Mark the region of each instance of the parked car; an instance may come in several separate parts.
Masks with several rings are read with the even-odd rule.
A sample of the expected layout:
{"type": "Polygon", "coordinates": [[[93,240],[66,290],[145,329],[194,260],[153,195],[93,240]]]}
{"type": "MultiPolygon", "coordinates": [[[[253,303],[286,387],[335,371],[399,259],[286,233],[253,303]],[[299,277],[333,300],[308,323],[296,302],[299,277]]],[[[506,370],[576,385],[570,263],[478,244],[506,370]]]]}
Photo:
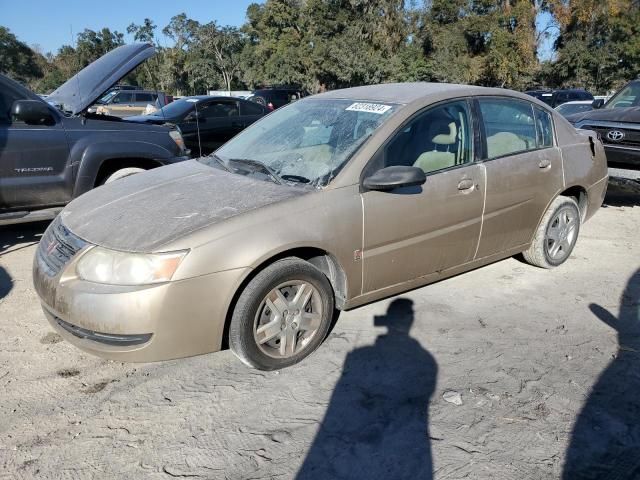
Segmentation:
{"type": "Polygon", "coordinates": [[[179,131],[174,127],[135,124],[113,117],[93,115],[86,112],[89,105],[122,76],[154,53],[154,48],[143,43],[120,47],[108,53],[80,72],[81,82],[74,76],[44,100],[13,80],[0,75],[0,224],[15,223],[53,218],[70,200],[97,186],[136,172],[187,159],[188,154],[179,131]]]}
{"type": "Polygon", "coordinates": [[[572,101],[564,103],[554,108],[556,111],[565,117],[572,114],[585,112],[593,109],[593,100],[582,100],[578,101],[572,101]]]}
{"type": "Polygon", "coordinates": [[[143,123],[161,124],[169,122],[177,125],[180,129],[186,145],[195,156],[208,155],[245,128],[269,112],[267,108],[255,103],[231,97],[193,96],[178,100],[149,115],[127,117],[127,121],[143,123]]]}
{"type": "Polygon", "coordinates": [[[585,100],[589,100],[593,101],[594,98],[592,94],[582,89],[570,89],[548,90],[540,89],[542,90],[527,90],[525,93],[544,102],[548,105],[554,108],[562,104],[570,101],[585,100]]]}
{"type": "Polygon", "coordinates": [[[307,96],[309,94],[302,89],[285,87],[281,88],[266,88],[253,91],[252,95],[247,99],[266,107],[270,110],[273,110],[281,107],[291,102],[307,96]]]}
{"type": "Polygon", "coordinates": [[[140,90],[130,90],[112,90],[97,100],[95,105],[88,108],[91,113],[115,116],[123,118],[144,113],[150,104],[156,110],[164,106],[168,103],[166,96],[163,92],[140,90]]]}
{"type": "Polygon", "coordinates": [[[599,100],[594,101],[593,105],[595,109],[587,112],[570,115],[566,118],[578,128],[587,129],[597,132],[603,141],[608,163],[613,166],[622,166],[628,168],[640,168],[640,107],[640,80],[635,80],[630,82],[606,102],[599,100]]]}
{"type": "Polygon", "coordinates": [[[107,358],[132,361],[152,361],[219,351],[225,342],[244,363],[260,369],[277,369],[297,363],[322,344],[337,309],[350,309],[523,252],[527,262],[547,269],[563,264],[570,256],[583,222],[595,214],[602,202],[608,179],[603,146],[592,131],[578,131],[547,105],[523,94],[507,90],[448,84],[411,83],[378,85],[332,91],[295,102],[259,120],[211,155],[121,180],[91,192],[71,203],[45,232],[34,261],[34,283],[47,318],[59,334],[82,349],[107,358]],[[60,252],[54,247],[59,244],[70,246],[60,252]]]}

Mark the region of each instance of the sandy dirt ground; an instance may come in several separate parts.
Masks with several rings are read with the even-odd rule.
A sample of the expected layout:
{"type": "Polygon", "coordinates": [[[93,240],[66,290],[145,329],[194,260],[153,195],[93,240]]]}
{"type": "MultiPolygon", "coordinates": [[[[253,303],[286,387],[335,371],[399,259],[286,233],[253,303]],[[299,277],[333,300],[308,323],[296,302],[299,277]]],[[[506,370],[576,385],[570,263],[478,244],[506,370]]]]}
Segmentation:
{"type": "Polygon", "coordinates": [[[214,479],[517,479],[640,478],[640,218],[640,195],[632,183],[612,186],[604,208],[585,225],[570,261],[550,272],[511,259],[343,314],[324,345],[304,363],[282,371],[266,373],[248,369],[228,351],[189,359],[153,364],[126,364],[94,358],[61,341],[44,320],[31,283],[31,261],[44,224],[0,228],[0,478],[127,479],[201,478],[214,479]]]}

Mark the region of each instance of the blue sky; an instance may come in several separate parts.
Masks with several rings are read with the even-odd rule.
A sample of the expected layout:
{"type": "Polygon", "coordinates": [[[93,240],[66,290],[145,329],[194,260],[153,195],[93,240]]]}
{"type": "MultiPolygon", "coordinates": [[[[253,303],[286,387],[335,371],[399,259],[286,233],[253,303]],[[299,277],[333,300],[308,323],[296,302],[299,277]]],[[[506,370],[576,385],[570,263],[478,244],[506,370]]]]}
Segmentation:
{"type": "Polygon", "coordinates": [[[86,28],[97,30],[105,26],[123,33],[127,41],[131,40],[126,33],[127,26],[131,23],[142,23],[145,17],[151,18],[158,27],[161,44],[164,40],[160,31],[169,21],[172,16],[184,12],[188,17],[204,23],[214,20],[219,24],[240,26],[244,22],[246,10],[251,3],[262,3],[256,0],[185,0],[181,1],[145,0],[113,0],[96,2],[95,0],[60,0],[56,2],[41,0],[0,0],[0,25],[7,27],[21,40],[30,45],[39,44],[45,53],[49,51],[55,53],[60,46],[72,43],[72,30],[74,35],[86,28]]]}

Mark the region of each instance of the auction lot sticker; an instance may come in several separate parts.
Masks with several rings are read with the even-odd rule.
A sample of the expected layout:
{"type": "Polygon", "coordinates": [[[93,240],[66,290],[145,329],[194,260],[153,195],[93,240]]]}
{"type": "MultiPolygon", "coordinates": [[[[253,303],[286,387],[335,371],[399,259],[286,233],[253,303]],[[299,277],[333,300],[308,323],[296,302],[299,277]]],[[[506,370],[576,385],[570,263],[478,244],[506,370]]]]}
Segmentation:
{"type": "Polygon", "coordinates": [[[354,103],[345,109],[347,111],[366,112],[378,114],[383,114],[387,111],[392,108],[390,105],[379,104],[373,103],[354,103]]]}

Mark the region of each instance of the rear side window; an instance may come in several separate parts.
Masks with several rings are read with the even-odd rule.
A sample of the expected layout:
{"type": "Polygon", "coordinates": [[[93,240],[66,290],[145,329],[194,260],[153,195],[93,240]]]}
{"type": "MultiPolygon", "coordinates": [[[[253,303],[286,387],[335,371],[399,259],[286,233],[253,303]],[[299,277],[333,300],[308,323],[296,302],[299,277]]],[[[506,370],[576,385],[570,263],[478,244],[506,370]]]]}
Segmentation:
{"type": "Polygon", "coordinates": [[[136,96],[136,101],[139,102],[146,102],[151,103],[155,101],[155,99],[153,95],[148,93],[137,93],[136,96]]]}
{"type": "Polygon", "coordinates": [[[484,125],[487,147],[486,158],[490,159],[536,149],[537,145],[536,139],[537,135],[533,109],[533,105],[525,101],[508,99],[480,99],[479,103],[484,125]]]}
{"type": "Polygon", "coordinates": [[[248,102],[243,102],[242,104],[241,102],[241,107],[242,115],[261,115],[264,113],[264,109],[260,105],[248,102]]]}
{"type": "Polygon", "coordinates": [[[545,148],[553,146],[553,125],[551,116],[548,112],[538,107],[534,107],[537,133],[536,137],[537,147],[540,148],[545,148]]]}

